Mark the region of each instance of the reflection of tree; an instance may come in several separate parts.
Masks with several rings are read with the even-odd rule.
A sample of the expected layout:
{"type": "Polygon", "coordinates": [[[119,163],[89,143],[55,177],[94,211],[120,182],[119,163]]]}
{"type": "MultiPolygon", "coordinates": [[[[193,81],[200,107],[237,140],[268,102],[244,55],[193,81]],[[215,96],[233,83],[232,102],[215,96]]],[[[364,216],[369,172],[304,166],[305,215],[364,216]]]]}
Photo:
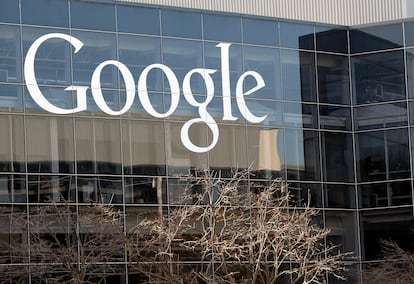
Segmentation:
{"type": "Polygon", "coordinates": [[[96,283],[111,275],[115,275],[122,272],[115,263],[124,261],[125,241],[123,230],[122,215],[109,205],[97,204],[81,208],[78,215],[75,206],[68,204],[58,205],[53,203],[48,205],[35,207],[31,210],[28,219],[26,214],[21,213],[17,214],[3,211],[2,218],[8,218],[13,225],[19,227],[22,241],[7,242],[8,250],[13,252],[13,258],[8,255],[2,255],[7,258],[6,263],[13,261],[14,265],[3,265],[0,278],[1,282],[16,282],[31,275],[32,281],[52,283],[96,283]],[[28,236],[28,240],[24,236],[28,236]]]}
{"type": "Polygon", "coordinates": [[[389,240],[381,240],[383,258],[378,262],[368,264],[365,270],[362,274],[363,279],[363,283],[370,284],[380,284],[384,283],[403,284],[414,283],[414,253],[404,250],[396,242],[389,240]]]}
{"type": "Polygon", "coordinates": [[[324,245],[324,240],[330,231],[312,224],[312,219],[317,216],[317,211],[307,206],[300,208],[290,207],[290,196],[287,192],[285,184],[281,180],[270,181],[263,184],[246,184],[247,172],[235,173],[231,178],[226,180],[211,172],[201,172],[199,177],[191,176],[182,177],[187,181],[187,193],[180,204],[170,208],[170,212],[156,216],[143,218],[130,232],[132,240],[130,250],[132,263],[130,270],[144,275],[150,283],[277,283],[282,280],[292,283],[322,283],[325,276],[329,274],[339,279],[343,278],[340,274],[345,265],[344,258],[350,254],[339,253],[334,245],[324,245]],[[192,260],[198,264],[191,265],[192,260]]]}

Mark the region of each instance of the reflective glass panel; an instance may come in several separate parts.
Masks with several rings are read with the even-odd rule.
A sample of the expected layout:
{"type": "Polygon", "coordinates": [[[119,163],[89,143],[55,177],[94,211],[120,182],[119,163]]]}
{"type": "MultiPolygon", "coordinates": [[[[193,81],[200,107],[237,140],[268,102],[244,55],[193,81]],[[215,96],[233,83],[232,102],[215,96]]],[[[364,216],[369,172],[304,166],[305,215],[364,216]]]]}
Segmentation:
{"type": "Polygon", "coordinates": [[[414,44],[414,22],[409,20],[402,23],[404,24],[405,38],[405,46],[413,46],[414,44]]]}
{"type": "Polygon", "coordinates": [[[316,50],[320,51],[324,51],[342,53],[348,53],[348,48],[347,31],[346,29],[331,27],[333,26],[316,26],[315,30],[316,38],[316,50]]]}
{"type": "Polygon", "coordinates": [[[322,155],[323,177],[324,181],[350,182],[354,181],[353,151],[353,140],[351,134],[343,133],[325,132],[321,132],[322,146],[322,155]]]}
{"type": "Polygon", "coordinates": [[[53,117],[31,116],[26,116],[26,125],[27,161],[27,167],[29,172],[38,173],[70,173],[74,172],[74,165],[73,122],[71,117],[53,117]]]}
{"type": "Polygon", "coordinates": [[[89,29],[100,30],[115,31],[115,5],[100,3],[85,2],[75,1],[71,1],[70,9],[71,21],[71,28],[89,29]]]}
{"type": "Polygon", "coordinates": [[[406,80],[408,88],[408,98],[410,99],[414,98],[414,49],[410,48],[412,49],[406,49],[406,64],[407,76],[406,80]]]}
{"type": "MultiPolygon", "coordinates": [[[[57,107],[68,110],[73,108],[74,98],[75,100],[76,92],[74,91],[65,91],[65,88],[61,87],[40,86],[39,88],[46,99],[52,104],[57,107]]],[[[28,90],[26,86],[24,89],[24,100],[25,108],[26,112],[31,113],[36,113],[51,114],[47,111],[42,109],[34,100],[28,90]]]]}
{"type": "Polygon", "coordinates": [[[296,48],[305,49],[309,49],[314,50],[314,26],[311,24],[301,24],[285,22],[280,22],[280,38],[281,46],[284,47],[296,48]]]}
{"type": "Polygon", "coordinates": [[[298,51],[282,50],[281,53],[282,83],[282,91],[284,100],[303,101],[316,101],[316,70],[314,53],[298,51]]]}
{"type": "Polygon", "coordinates": [[[38,202],[62,202],[75,201],[75,194],[76,182],[74,176],[48,175],[28,175],[28,192],[29,202],[37,203],[38,202]]]}
{"type": "Polygon", "coordinates": [[[61,27],[69,27],[68,1],[64,0],[21,0],[22,20],[22,24],[28,24],[48,26],[61,27]]]}
{"type": "Polygon", "coordinates": [[[400,103],[388,104],[379,104],[361,107],[355,107],[354,110],[355,130],[360,130],[382,128],[390,127],[405,126],[408,124],[407,111],[407,105],[405,101],[400,103]]]}
{"type": "Polygon", "coordinates": [[[149,121],[121,120],[122,132],[122,144],[123,156],[124,174],[155,175],[165,175],[165,158],[165,136],[163,121],[149,121]]]}
{"type": "Polygon", "coordinates": [[[161,10],[162,34],[164,36],[168,36],[179,37],[200,39],[202,38],[201,17],[201,13],[190,13],[181,11],[161,10]]]}
{"type": "MultiPolygon", "coordinates": [[[[356,254],[352,256],[355,257],[358,253],[358,246],[359,248],[358,239],[358,227],[356,222],[357,220],[355,212],[334,210],[332,211],[324,211],[325,219],[325,226],[331,229],[330,234],[326,237],[326,241],[332,245],[337,245],[336,249],[341,252],[353,252],[356,254]]],[[[331,283],[331,280],[328,282],[331,283]]]]}
{"type": "Polygon", "coordinates": [[[122,187],[122,183],[121,178],[108,176],[100,176],[90,177],[78,176],[77,180],[78,202],[86,203],[97,202],[95,203],[117,204],[121,204],[123,198],[122,187]]]}
{"type": "Polygon", "coordinates": [[[20,27],[14,26],[0,25],[0,44],[1,48],[0,57],[0,82],[22,82],[21,60],[20,37],[20,27]]]}
{"type": "Polygon", "coordinates": [[[264,45],[277,46],[279,43],[279,38],[278,23],[275,21],[263,20],[247,18],[242,18],[243,32],[243,43],[259,45],[264,45]]]}
{"type": "Polygon", "coordinates": [[[394,51],[392,52],[387,52],[363,55],[351,57],[351,65],[353,69],[353,92],[355,97],[354,101],[358,104],[405,99],[404,61],[403,51],[394,51]]]}
{"type": "Polygon", "coordinates": [[[3,135],[0,135],[0,172],[26,172],[25,162],[24,129],[24,125],[23,116],[17,115],[0,115],[0,131],[3,135]]]}
{"type": "Polygon", "coordinates": [[[167,180],[159,176],[153,177],[128,177],[124,179],[125,189],[125,202],[129,204],[167,204],[167,180]]]}
{"type": "Polygon", "coordinates": [[[238,17],[224,16],[209,14],[203,14],[203,23],[204,39],[209,40],[214,40],[226,42],[241,42],[241,19],[238,17]]]}
{"type": "Polygon", "coordinates": [[[19,1],[13,0],[3,0],[2,3],[2,7],[0,10],[0,22],[4,22],[19,23],[20,21],[19,5],[19,1]]]}
{"type": "Polygon", "coordinates": [[[290,103],[283,103],[283,122],[284,126],[302,128],[318,128],[318,114],[317,105],[310,104],[290,103]]]}
{"type": "Polygon", "coordinates": [[[336,104],[343,104],[350,105],[349,82],[349,78],[348,57],[342,56],[323,54],[318,53],[317,56],[318,85],[319,99],[320,102],[336,104]]]}
{"type": "Polygon", "coordinates": [[[118,31],[123,32],[143,34],[160,35],[160,27],[159,10],[157,9],[138,7],[123,5],[117,5],[117,13],[118,31]]]}
{"type": "Polygon", "coordinates": [[[351,112],[350,107],[345,107],[326,105],[319,105],[320,123],[320,128],[324,129],[339,130],[345,130],[349,131],[352,130],[351,112]]]}
{"type": "Polygon", "coordinates": [[[18,85],[0,84],[0,112],[22,112],[23,110],[23,101],[22,86],[18,85]]]}
{"type": "Polygon", "coordinates": [[[356,203],[355,186],[351,185],[337,184],[324,184],[324,199],[325,197],[324,204],[325,208],[356,208],[356,203]]]}
{"type": "Polygon", "coordinates": [[[289,183],[288,187],[289,191],[292,196],[293,200],[290,201],[294,203],[291,205],[304,207],[308,205],[308,204],[313,207],[319,208],[323,208],[322,197],[322,187],[320,183],[299,183],[293,182],[295,183],[289,183]]]}
{"type": "Polygon", "coordinates": [[[360,203],[362,207],[384,207],[411,204],[412,200],[412,190],[410,181],[397,181],[399,182],[385,183],[365,184],[360,186],[360,203]]]}
{"type": "Polygon", "coordinates": [[[350,30],[350,48],[351,53],[355,53],[369,51],[397,48],[403,46],[403,40],[402,23],[398,23],[394,24],[384,24],[359,28],[350,30]]]}
{"type": "MultiPolygon", "coordinates": [[[[254,71],[260,74],[265,83],[265,86],[259,90],[249,95],[249,98],[272,99],[281,99],[280,80],[280,68],[279,49],[244,46],[243,50],[244,58],[244,71],[254,71]]],[[[251,76],[246,76],[244,83],[244,93],[257,86],[257,81],[251,76]]]]}
{"type": "MultiPolygon", "coordinates": [[[[2,174],[0,176],[0,203],[22,203],[26,202],[26,178],[24,175],[2,174]]],[[[4,213],[4,211],[1,212],[4,213]]]]}
{"type": "MultiPolygon", "coordinates": [[[[254,116],[262,118],[265,117],[265,119],[259,124],[266,127],[271,126],[283,126],[282,115],[283,117],[282,108],[282,103],[278,101],[260,100],[255,100],[247,99],[245,100],[248,111],[254,115],[254,116]]],[[[248,121],[247,123],[251,125],[248,121]]]]}

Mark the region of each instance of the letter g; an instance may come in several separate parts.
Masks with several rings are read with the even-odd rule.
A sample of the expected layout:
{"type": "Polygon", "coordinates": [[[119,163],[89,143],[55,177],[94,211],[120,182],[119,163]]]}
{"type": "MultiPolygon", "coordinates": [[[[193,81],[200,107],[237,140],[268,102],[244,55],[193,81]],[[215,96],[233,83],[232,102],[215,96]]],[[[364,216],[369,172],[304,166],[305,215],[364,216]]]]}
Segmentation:
{"type": "Polygon", "coordinates": [[[34,70],[34,63],[36,54],[38,49],[42,43],[49,39],[53,38],[57,38],[62,39],[68,42],[73,45],[75,49],[74,53],[76,53],[82,48],[83,44],[80,40],[72,36],[60,33],[52,33],[41,36],[30,46],[25,59],[24,68],[24,76],[28,91],[34,100],[40,107],[49,112],[56,114],[69,114],[78,112],[86,110],[87,106],[86,99],[86,91],[88,87],[84,86],[69,86],[64,90],[71,91],[77,91],[76,99],[77,103],[77,107],[72,109],[64,109],[57,107],[49,102],[44,96],[41,92],[38,86],[34,70]]]}

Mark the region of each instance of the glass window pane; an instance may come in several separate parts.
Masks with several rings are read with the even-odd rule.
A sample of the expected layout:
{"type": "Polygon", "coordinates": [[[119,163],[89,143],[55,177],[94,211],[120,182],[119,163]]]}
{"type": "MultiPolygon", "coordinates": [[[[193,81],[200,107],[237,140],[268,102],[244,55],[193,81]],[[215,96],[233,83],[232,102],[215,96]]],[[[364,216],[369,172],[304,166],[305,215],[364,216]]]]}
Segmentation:
{"type": "Polygon", "coordinates": [[[408,87],[408,97],[409,99],[413,99],[414,97],[414,49],[410,48],[412,49],[406,49],[406,64],[407,76],[406,80],[408,87]]]}
{"type": "MultiPolygon", "coordinates": [[[[46,99],[52,104],[57,107],[64,109],[72,109],[74,100],[76,93],[71,91],[65,91],[65,88],[61,87],[56,87],[40,86],[39,88],[46,99]]],[[[36,113],[51,114],[47,111],[42,109],[34,100],[31,96],[26,87],[24,89],[24,98],[25,108],[26,112],[31,113],[36,113]]]]}
{"type": "Polygon", "coordinates": [[[243,43],[259,45],[264,45],[277,46],[279,43],[279,39],[278,24],[276,21],[262,20],[256,19],[242,18],[243,30],[243,43]]]}
{"type": "Polygon", "coordinates": [[[307,206],[308,204],[312,207],[321,208],[323,207],[322,196],[322,187],[320,183],[298,183],[289,183],[288,186],[289,191],[292,196],[292,201],[294,206],[298,206],[303,207],[307,206]]]}
{"type": "Polygon", "coordinates": [[[345,107],[326,105],[319,105],[320,123],[320,128],[324,129],[339,130],[345,130],[349,131],[352,130],[352,126],[351,113],[350,107],[345,107]]]}
{"type": "Polygon", "coordinates": [[[43,175],[28,175],[28,192],[29,202],[37,203],[38,202],[60,202],[75,201],[75,194],[76,182],[74,176],[43,175]]]}
{"type": "MultiPolygon", "coordinates": [[[[280,68],[279,49],[244,46],[243,50],[244,58],[244,71],[254,71],[260,74],[265,82],[265,86],[259,90],[249,95],[249,98],[272,99],[281,99],[280,80],[280,68]]],[[[245,78],[244,91],[247,91],[257,86],[257,82],[251,75],[245,78]]]]}
{"type": "Polygon", "coordinates": [[[324,181],[354,182],[353,152],[353,140],[351,134],[343,133],[325,132],[321,132],[322,146],[322,155],[323,177],[324,181]]]}
{"type": "Polygon", "coordinates": [[[311,24],[301,24],[284,22],[280,22],[280,36],[281,46],[284,47],[305,49],[309,49],[314,50],[314,26],[311,24]]]}
{"type": "MultiPolygon", "coordinates": [[[[325,227],[331,229],[330,233],[326,238],[326,242],[332,245],[337,245],[336,249],[340,252],[354,252],[353,258],[358,254],[359,243],[358,232],[357,220],[355,212],[343,211],[335,210],[329,211],[324,211],[325,227]]],[[[333,281],[329,280],[329,283],[335,283],[337,279],[333,281]]],[[[356,278],[355,281],[351,280],[352,283],[357,283],[356,278]]],[[[352,274],[350,273],[349,278],[352,274]]]]}
{"type": "MultiPolygon", "coordinates": [[[[127,177],[124,179],[125,189],[125,202],[129,204],[167,204],[167,180],[158,175],[154,177],[127,177]]],[[[179,198],[178,196],[175,198],[179,198]]]]}
{"type": "Polygon", "coordinates": [[[23,116],[17,115],[0,115],[0,130],[2,134],[0,137],[0,162],[0,172],[26,172],[25,162],[25,158],[24,133],[24,125],[23,116]]]}
{"type": "Polygon", "coordinates": [[[305,128],[318,128],[318,113],[317,106],[311,104],[289,103],[283,103],[283,122],[284,126],[290,127],[305,128]]]}
{"type": "Polygon", "coordinates": [[[27,24],[62,27],[68,27],[69,25],[68,1],[64,0],[21,0],[22,18],[22,23],[27,24]]]}
{"type": "MultiPolygon", "coordinates": [[[[72,84],[70,59],[73,52],[71,44],[61,39],[49,39],[40,46],[37,52],[35,59],[34,68],[38,85],[39,84],[58,85],[68,86],[72,84]]],[[[38,28],[23,27],[23,43],[24,55],[36,39],[45,34],[51,33],[62,32],[61,30],[38,28]]],[[[81,49],[81,53],[83,49],[81,49]]]]}
{"type": "Polygon", "coordinates": [[[408,125],[407,109],[407,105],[405,101],[400,103],[388,104],[378,104],[369,106],[359,107],[355,107],[354,110],[355,130],[362,130],[391,127],[404,126],[408,125]]]}
{"type": "Polygon", "coordinates": [[[14,26],[0,25],[0,44],[1,48],[0,59],[0,82],[22,82],[21,60],[20,37],[20,27],[14,26]]]}
{"type": "Polygon", "coordinates": [[[342,53],[348,53],[348,46],[347,31],[346,29],[331,27],[333,26],[316,26],[316,49],[319,51],[324,51],[342,53]]]}
{"type": "Polygon", "coordinates": [[[369,207],[382,207],[403,205],[407,205],[412,203],[412,196],[411,181],[400,181],[398,182],[388,183],[384,183],[366,184],[360,186],[360,203],[362,208],[369,207]]]}
{"type": "Polygon", "coordinates": [[[282,75],[282,90],[284,100],[303,101],[316,101],[316,70],[314,53],[288,50],[282,50],[280,54],[282,75]]]}
{"type": "Polygon", "coordinates": [[[123,5],[117,5],[117,11],[118,31],[132,33],[143,34],[160,35],[160,27],[159,10],[157,9],[138,7],[123,5]]]}
{"type": "Polygon", "coordinates": [[[263,122],[259,123],[263,126],[283,126],[282,117],[282,102],[276,101],[247,99],[245,100],[247,108],[252,114],[258,117],[262,117],[266,116],[263,122]]]}
{"type": "Polygon", "coordinates": [[[325,198],[324,202],[325,208],[356,208],[356,203],[355,186],[340,184],[324,184],[324,198],[325,198]]]}
{"type": "Polygon", "coordinates": [[[392,52],[387,52],[357,56],[351,57],[351,65],[353,69],[353,74],[354,90],[355,101],[357,104],[387,101],[406,99],[405,91],[404,68],[404,60],[403,51],[394,51],[392,52]]]}
{"type": "Polygon", "coordinates": [[[319,147],[319,142],[318,133],[314,131],[297,130],[285,129],[285,152],[283,165],[287,170],[288,180],[320,180],[320,170],[319,147]]]}
{"type": "Polygon", "coordinates": [[[71,1],[70,9],[71,21],[71,27],[73,28],[115,31],[115,5],[110,4],[96,3],[89,2],[71,1]]]}
{"type": "Polygon", "coordinates": [[[386,49],[398,48],[403,46],[403,40],[402,23],[398,23],[396,24],[384,24],[354,29],[350,29],[350,48],[351,53],[354,53],[370,51],[386,49]]]}
{"type": "Polygon", "coordinates": [[[0,84],[0,112],[22,112],[23,110],[23,97],[22,86],[18,85],[0,84]]]}
{"type": "Polygon", "coordinates": [[[19,1],[13,0],[2,0],[2,6],[0,10],[0,22],[20,23],[19,6],[19,1]]]}
{"type": "MultiPolygon", "coordinates": [[[[0,174],[0,203],[26,203],[26,178],[24,175],[4,174],[0,174]]],[[[7,232],[9,229],[7,227],[7,232]]],[[[4,213],[4,211],[1,212],[4,213]]]]}
{"type": "Polygon", "coordinates": [[[26,142],[28,146],[27,149],[27,163],[28,171],[40,173],[46,172],[51,173],[70,173],[74,172],[74,156],[73,133],[73,122],[71,117],[52,117],[30,116],[26,116],[26,142]]]}
{"type": "MultiPolygon", "coordinates": [[[[123,156],[124,174],[147,175],[165,175],[166,170],[165,169],[166,160],[165,153],[165,136],[163,121],[147,121],[121,120],[122,129],[122,144],[123,156]]],[[[178,144],[180,140],[174,142],[178,144]]]]}
{"type": "Polygon", "coordinates": [[[162,35],[165,36],[182,37],[189,38],[202,39],[201,18],[201,13],[192,13],[180,11],[162,10],[161,11],[162,31],[162,35]]]}
{"type": "Polygon", "coordinates": [[[203,14],[203,21],[204,39],[209,40],[214,40],[226,42],[241,42],[241,19],[238,17],[224,16],[209,14],[203,14]]]}
{"type": "Polygon", "coordinates": [[[121,178],[109,176],[83,177],[85,176],[79,177],[78,175],[77,180],[78,202],[86,203],[90,203],[97,202],[95,203],[117,204],[121,204],[123,199],[122,188],[122,182],[121,178]]]}
{"type": "Polygon", "coordinates": [[[344,56],[340,56],[323,54],[317,54],[318,87],[319,97],[320,102],[336,104],[343,104],[350,105],[349,78],[348,57],[344,56]]]}

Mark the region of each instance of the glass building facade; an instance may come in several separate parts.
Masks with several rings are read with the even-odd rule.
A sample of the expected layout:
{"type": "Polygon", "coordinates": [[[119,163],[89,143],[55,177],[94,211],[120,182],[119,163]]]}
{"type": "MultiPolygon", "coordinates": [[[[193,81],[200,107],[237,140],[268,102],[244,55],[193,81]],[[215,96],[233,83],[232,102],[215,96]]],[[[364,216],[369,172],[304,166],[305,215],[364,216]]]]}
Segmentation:
{"type": "MultiPolygon", "coordinates": [[[[287,180],[299,206],[304,205],[309,190],[312,205],[320,209],[320,225],[331,228],[330,241],[341,245],[341,251],[355,251],[357,268],[379,257],[378,239],[391,237],[405,247],[412,245],[413,203],[414,68],[414,21],[409,20],[358,27],[347,27],[286,20],[121,3],[109,3],[68,0],[1,0],[0,16],[0,205],[30,215],[31,208],[45,204],[50,200],[57,202],[71,201],[79,212],[91,202],[111,202],[128,216],[159,206],[176,206],[183,189],[176,175],[210,167],[226,176],[233,169],[250,169],[250,179],[259,182],[271,177],[280,177],[287,180]],[[86,110],[65,114],[56,114],[42,108],[33,94],[26,70],[27,56],[35,41],[47,34],[65,34],[81,41],[84,45],[75,52],[73,41],[55,37],[44,41],[37,49],[33,67],[38,89],[49,103],[61,109],[70,110],[80,106],[79,90],[64,90],[70,86],[86,86],[86,110]],[[192,144],[205,150],[198,152],[189,149],[183,143],[183,128],[191,120],[196,120],[185,132],[192,144]],[[101,69],[98,86],[91,83],[99,65],[109,60],[117,64],[108,64],[101,69]],[[184,96],[185,80],[191,88],[191,95],[184,96]],[[242,89],[243,99],[236,99],[237,88],[242,89]],[[134,99],[127,111],[123,111],[128,104],[131,92],[134,99]],[[99,96],[110,111],[103,111],[99,96]],[[132,75],[133,87],[131,91],[128,73],[132,75]],[[260,86],[257,74],[264,80],[264,86],[260,86]],[[208,88],[209,77],[214,88],[208,88]],[[203,70],[191,74],[196,67],[203,70]],[[143,89],[139,81],[147,83],[143,89]],[[199,106],[208,101],[206,108],[199,106]]],[[[12,239],[16,235],[3,222],[0,235],[3,240],[12,239]]]]}

